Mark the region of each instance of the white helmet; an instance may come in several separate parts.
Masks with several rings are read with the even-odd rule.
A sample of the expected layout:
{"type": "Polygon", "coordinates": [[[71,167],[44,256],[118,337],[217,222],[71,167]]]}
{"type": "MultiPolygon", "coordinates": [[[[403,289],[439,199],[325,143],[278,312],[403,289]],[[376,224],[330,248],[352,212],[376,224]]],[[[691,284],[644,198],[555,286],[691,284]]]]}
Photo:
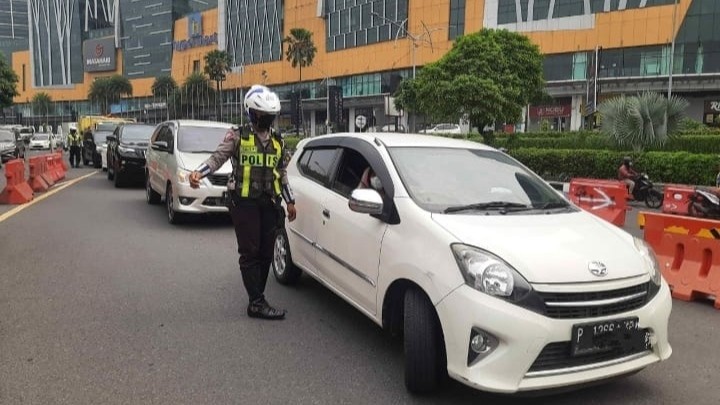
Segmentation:
{"type": "Polygon", "coordinates": [[[281,109],[281,104],[279,98],[276,93],[273,92],[265,86],[261,85],[253,85],[245,96],[244,102],[245,110],[249,115],[251,109],[253,110],[275,115],[279,113],[281,109]]]}

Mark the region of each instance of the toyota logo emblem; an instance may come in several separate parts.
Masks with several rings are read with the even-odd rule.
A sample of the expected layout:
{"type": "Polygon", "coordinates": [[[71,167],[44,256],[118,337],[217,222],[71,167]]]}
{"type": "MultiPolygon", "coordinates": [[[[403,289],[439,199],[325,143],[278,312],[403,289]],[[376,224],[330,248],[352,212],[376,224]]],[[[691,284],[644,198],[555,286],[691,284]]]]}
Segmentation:
{"type": "Polygon", "coordinates": [[[588,268],[591,274],[592,274],[597,277],[603,277],[607,275],[607,270],[606,265],[601,262],[597,261],[593,261],[589,263],[588,268]]]}
{"type": "Polygon", "coordinates": [[[104,48],[103,45],[99,44],[95,46],[95,53],[96,57],[100,57],[102,56],[104,52],[104,48]]]}

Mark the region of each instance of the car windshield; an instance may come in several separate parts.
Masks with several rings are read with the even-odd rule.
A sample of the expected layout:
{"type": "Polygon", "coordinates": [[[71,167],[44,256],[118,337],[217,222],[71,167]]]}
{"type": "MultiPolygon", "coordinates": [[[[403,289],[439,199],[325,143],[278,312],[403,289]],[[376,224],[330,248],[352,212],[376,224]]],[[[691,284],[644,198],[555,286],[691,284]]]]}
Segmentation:
{"type": "Polygon", "coordinates": [[[150,125],[128,125],[123,127],[121,135],[121,139],[123,143],[148,143],[154,131],[155,127],[150,125]]]}
{"type": "Polygon", "coordinates": [[[15,142],[15,137],[13,133],[8,131],[2,130],[0,130],[0,142],[15,142]]]}
{"type": "Polygon", "coordinates": [[[229,129],[228,127],[209,127],[187,126],[180,125],[178,136],[178,150],[182,152],[195,153],[212,153],[223,140],[229,129]]]}
{"type": "Polygon", "coordinates": [[[35,140],[42,141],[49,140],[49,135],[47,134],[37,134],[32,138],[35,140]]]}
{"type": "Polygon", "coordinates": [[[96,131],[112,132],[117,128],[118,124],[114,123],[98,123],[96,127],[96,131]]]}
{"type": "Polygon", "coordinates": [[[441,213],[464,212],[484,212],[495,210],[506,212],[513,211],[531,213],[540,209],[561,208],[568,209],[568,204],[553,188],[508,156],[497,151],[462,148],[395,147],[389,149],[393,161],[405,186],[411,197],[419,206],[428,211],[441,213]]]}
{"type": "Polygon", "coordinates": [[[106,141],[107,136],[112,135],[112,131],[106,131],[96,130],[93,134],[93,138],[95,143],[98,144],[107,143],[107,139],[106,141]]]}

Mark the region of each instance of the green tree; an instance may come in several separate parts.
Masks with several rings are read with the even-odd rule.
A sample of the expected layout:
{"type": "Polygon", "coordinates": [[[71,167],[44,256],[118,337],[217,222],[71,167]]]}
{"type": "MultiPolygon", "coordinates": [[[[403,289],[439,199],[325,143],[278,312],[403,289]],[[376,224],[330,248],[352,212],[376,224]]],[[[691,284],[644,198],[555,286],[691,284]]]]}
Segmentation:
{"type": "MultiPolygon", "coordinates": [[[[207,53],[204,58],[205,62],[204,72],[210,80],[214,81],[216,85],[215,89],[219,92],[220,96],[215,99],[222,99],[222,84],[226,79],[226,74],[231,71],[231,62],[229,54],[226,51],[214,50],[207,53]]],[[[220,103],[220,120],[222,120],[222,100],[220,103]]]]}
{"type": "Polygon", "coordinates": [[[302,68],[311,66],[313,62],[317,49],[314,44],[312,37],[312,32],[304,28],[294,28],[290,30],[290,35],[283,39],[283,43],[287,44],[286,54],[286,58],[291,64],[293,68],[299,67],[299,82],[302,82],[302,68]]]}
{"type": "Polygon", "coordinates": [[[599,111],[602,118],[601,130],[617,144],[622,147],[630,147],[637,152],[642,152],[646,147],[662,146],[680,130],[680,123],[689,104],[686,100],[675,96],[668,100],[661,94],[646,91],[636,96],[619,96],[603,102],[599,107],[599,111]]]}
{"type": "Polygon", "coordinates": [[[111,105],[119,102],[123,95],[131,96],[133,91],[132,85],[128,79],[120,75],[116,74],[111,76],[97,78],[91,85],[88,92],[88,97],[90,101],[96,102],[100,105],[102,114],[109,114],[111,105]]]}
{"type": "Polygon", "coordinates": [[[4,118],[4,109],[12,106],[14,97],[18,96],[19,94],[17,90],[18,77],[11,67],[6,61],[0,52],[0,111],[2,111],[4,118]]]}
{"type": "Polygon", "coordinates": [[[181,87],[176,90],[171,98],[169,107],[172,111],[172,115],[177,118],[190,118],[194,119],[202,116],[203,109],[210,105],[214,101],[215,93],[208,78],[202,72],[194,72],[187,77],[181,87]]]}
{"type": "Polygon", "coordinates": [[[52,98],[48,93],[44,92],[37,92],[33,97],[31,101],[32,108],[35,115],[41,115],[45,118],[45,122],[47,123],[47,119],[52,103],[52,98]]]}
{"type": "Polygon", "coordinates": [[[167,75],[163,75],[156,78],[153,84],[151,90],[154,97],[160,98],[164,100],[167,114],[167,119],[170,119],[170,98],[175,92],[178,86],[175,80],[171,76],[167,75]]]}
{"type": "Polygon", "coordinates": [[[520,118],[523,107],[544,97],[543,58],[538,47],[524,35],[505,30],[483,29],[478,32],[459,37],[449,52],[439,60],[426,66],[417,74],[417,78],[404,80],[396,93],[396,107],[409,111],[422,114],[434,121],[456,121],[466,114],[472,127],[478,127],[481,131],[487,125],[495,123],[514,123],[520,118]]]}

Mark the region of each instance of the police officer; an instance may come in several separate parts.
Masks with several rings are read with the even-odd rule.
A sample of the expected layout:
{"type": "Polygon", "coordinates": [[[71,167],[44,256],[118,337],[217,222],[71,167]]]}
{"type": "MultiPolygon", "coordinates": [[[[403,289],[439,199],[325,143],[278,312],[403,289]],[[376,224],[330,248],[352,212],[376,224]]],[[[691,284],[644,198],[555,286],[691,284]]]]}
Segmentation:
{"type": "Polygon", "coordinates": [[[286,310],[271,307],[265,299],[264,293],[272,259],[275,234],[285,217],[280,198],[286,201],[288,220],[293,221],[296,215],[293,195],[288,183],[284,160],[284,144],[279,134],[272,130],[272,125],[281,108],[279,97],[263,85],[253,85],[244,98],[245,110],[249,117],[250,125],[243,128],[235,128],[228,132],[216,151],[190,175],[190,185],[198,189],[201,179],[217,170],[230,158],[233,166],[232,177],[228,184],[230,199],[228,203],[236,234],[242,279],[249,298],[248,316],[265,319],[284,319],[286,310]]]}
{"type": "Polygon", "coordinates": [[[70,163],[72,167],[76,168],[79,166],[81,158],[80,154],[81,154],[82,137],[81,136],[74,127],[71,127],[69,131],[68,140],[70,147],[70,163]]]}

